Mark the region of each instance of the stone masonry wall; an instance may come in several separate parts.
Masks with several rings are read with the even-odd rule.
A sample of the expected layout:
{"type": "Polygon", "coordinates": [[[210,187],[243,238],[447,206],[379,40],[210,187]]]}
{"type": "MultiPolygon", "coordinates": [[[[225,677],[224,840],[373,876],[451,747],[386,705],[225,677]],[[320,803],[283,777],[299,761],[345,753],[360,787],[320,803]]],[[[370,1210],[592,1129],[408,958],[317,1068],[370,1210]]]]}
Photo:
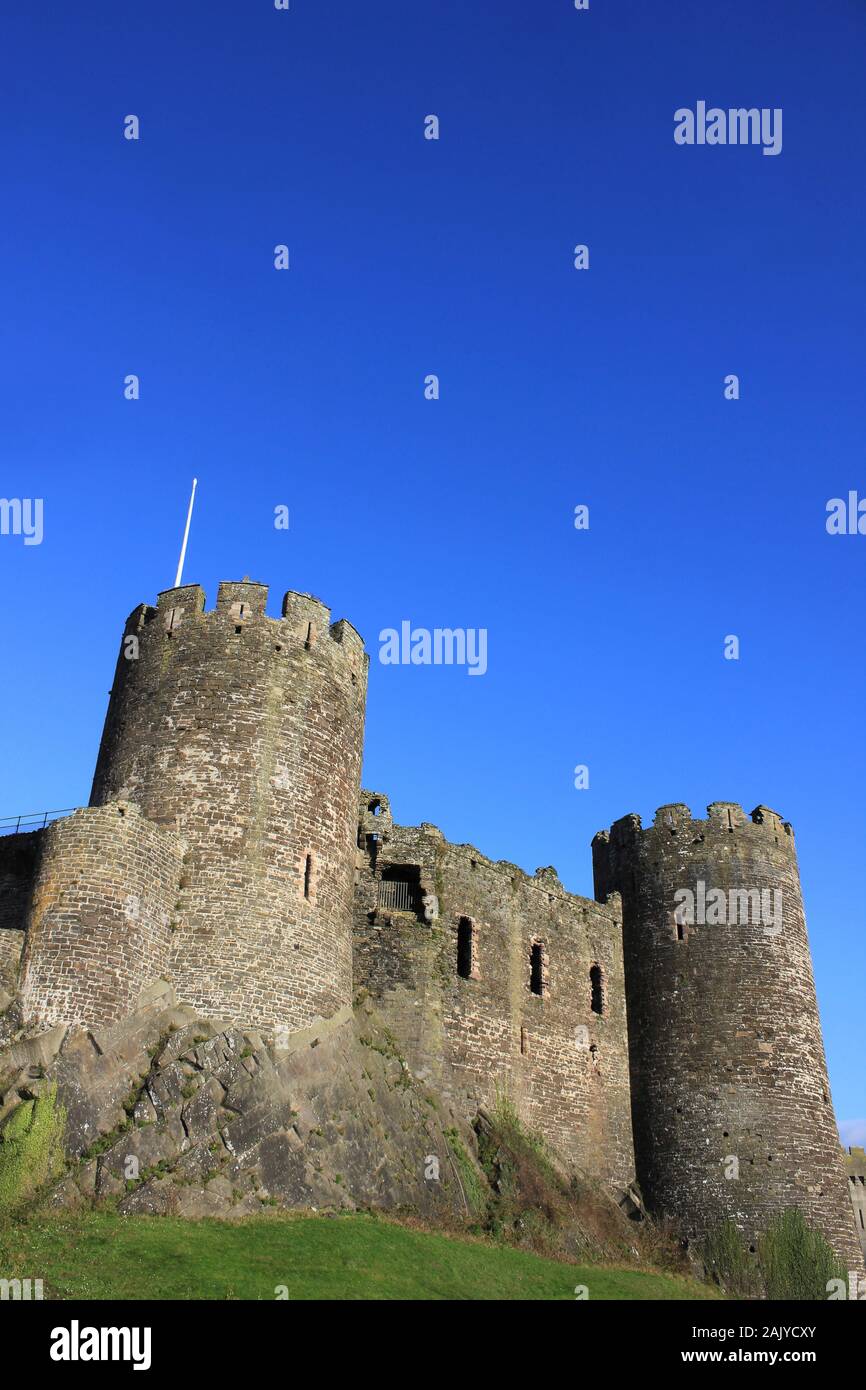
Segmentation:
{"type": "Polygon", "coordinates": [[[355,984],[370,991],[413,1071],[445,1095],[470,1119],[480,1104],[493,1105],[499,1090],[511,1098],[525,1124],[542,1134],[566,1158],[620,1189],[633,1179],[633,1167],[623,969],[618,897],[604,906],[566,894],[552,868],[530,877],[512,863],[493,863],[470,846],[449,844],[435,826],[395,827],[385,796],[362,792],[355,918],[355,984]],[[402,911],[379,906],[382,880],[402,864],[419,870],[417,910],[402,911]],[[461,917],[472,924],[472,953],[469,977],[458,974],[458,934],[461,917]],[[542,994],[532,993],[530,960],[533,944],[541,948],[542,994]],[[592,1011],[592,967],[600,970],[601,1014],[592,1011]]]}
{"type": "Polygon", "coordinates": [[[849,1148],[844,1160],[846,1174],[848,1179],[848,1188],[855,1218],[855,1228],[859,1238],[863,1255],[866,1260],[866,1148],[854,1146],[849,1148]]]}
{"type": "Polygon", "coordinates": [[[206,1014],[229,1017],[240,1025],[274,1030],[299,1028],[331,1015],[350,1001],[352,884],[368,661],[359,635],[345,620],[330,625],[328,609],[309,595],[287,593],[279,620],[266,616],[267,587],[247,581],[220,584],[215,612],[205,612],[203,590],[191,585],[160,594],[157,608],[139,607],[129,619],[121,648],[93,786],[92,804],[106,804],[117,798],[135,799],[149,818],[177,829],[190,844],[169,965],[178,996],[206,1014]]]}
{"type": "Polygon", "coordinates": [[[20,995],[25,1024],[50,1025],[60,1022],[94,1025],[110,1023],[133,1011],[140,991],[167,972],[172,915],[182,868],[183,844],[173,831],[148,823],[133,804],[115,803],[107,807],[82,809],[44,829],[22,964],[20,995]]]}
{"type": "Polygon", "coordinates": [[[25,935],[24,931],[12,928],[0,929],[0,988],[13,996],[16,991],[21,957],[23,950],[25,935]]]}
{"type": "Polygon", "coordinates": [[[780,1210],[797,1205],[853,1269],[861,1257],[848,1201],[826,1067],[792,829],[773,812],[760,806],[749,819],[734,803],[714,803],[704,822],[680,804],[660,808],[652,827],[642,831],[638,816],[625,817],[593,840],[596,896],[622,893],[635,1148],[638,1177],[649,1210],[673,1219],[688,1236],[697,1238],[730,1217],[752,1241],[780,1210]],[[678,890],[689,889],[698,897],[702,882],[705,894],[721,889],[725,904],[722,921],[684,924],[675,920],[678,890]],[[780,892],[780,921],[729,895],[757,891],[780,892]]]}

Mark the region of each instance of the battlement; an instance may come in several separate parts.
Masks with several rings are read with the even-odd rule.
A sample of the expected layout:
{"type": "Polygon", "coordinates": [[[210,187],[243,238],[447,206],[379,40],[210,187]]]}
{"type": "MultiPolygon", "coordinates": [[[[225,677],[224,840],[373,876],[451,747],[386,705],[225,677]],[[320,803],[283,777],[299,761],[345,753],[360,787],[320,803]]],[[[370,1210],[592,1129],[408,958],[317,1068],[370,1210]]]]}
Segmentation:
{"type": "Polygon", "coordinates": [[[643,841],[674,836],[695,842],[726,835],[743,836],[748,838],[769,837],[781,848],[787,847],[794,854],[794,828],[778,813],[761,804],[748,815],[739,803],[719,801],[708,805],[706,820],[693,817],[691,809],[683,803],[668,803],[657,809],[651,826],[643,827],[640,815],[630,814],[615,821],[609,830],[601,830],[593,838],[592,849],[603,852],[605,845],[615,849],[643,841]]]}
{"type": "Polygon", "coordinates": [[[331,622],[330,608],[310,594],[291,591],[284,593],[280,618],[271,618],[266,612],[269,593],[269,585],[245,579],[241,581],[224,581],[219,584],[215,609],[206,610],[206,594],[200,585],[192,584],[165,590],[158,593],[156,606],[144,604],[137,606],[126,621],[125,635],[137,634],[154,622],[168,634],[180,635],[184,622],[193,622],[197,619],[217,619],[241,628],[251,624],[268,626],[276,639],[299,639],[308,651],[325,637],[354,658],[364,655],[364,641],[353,625],[344,618],[331,622]]]}
{"type": "Polygon", "coordinates": [[[412,849],[417,851],[419,861],[428,862],[445,852],[451,860],[472,872],[488,871],[514,887],[533,889],[582,910],[609,916],[618,924],[622,919],[619,893],[612,893],[610,900],[602,903],[572,893],[564,887],[554,866],[543,866],[530,873],[512,861],[491,859],[470,843],[451,843],[437,825],[425,822],[417,826],[402,826],[394,821],[389,798],[385,794],[361,789],[359,801],[359,845],[363,847],[369,836],[375,836],[381,842],[383,855],[387,859],[391,840],[401,845],[400,854],[412,849]]]}

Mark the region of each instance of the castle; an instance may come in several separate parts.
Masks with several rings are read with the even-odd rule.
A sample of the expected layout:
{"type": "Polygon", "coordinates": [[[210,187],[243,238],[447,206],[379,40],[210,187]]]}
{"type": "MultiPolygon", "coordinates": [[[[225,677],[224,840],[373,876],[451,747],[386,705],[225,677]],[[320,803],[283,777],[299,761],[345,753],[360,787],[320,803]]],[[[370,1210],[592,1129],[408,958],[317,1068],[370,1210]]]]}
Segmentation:
{"type": "Polygon", "coordinates": [[[595,902],[567,893],[551,867],[530,876],[512,863],[491,861],[471,846],[450,844],[433,824],[407,828],[394,823],[387,795],[360,789],[368,661],[358,632],[310,595],[288,592],[277,620],[266,615],[267,587],[246,581],[221,584],[213,612],[196,584],[175,588],[133,611],[124,630],[89,806],[31,832],[0,838],[0,978],[20,1025],[33,1031],[64,1022],[96,1027],[125,1017],[152,982],[165,979],[199,1012],[284,1036],[349,1010],[360,994],[375,1000],[413,1072],[469,1118],[504,1090],[524,1120],[569,1161],[623,1195],[637,1178],[647,1207],[695,1242],[728,1217],[753,1241],[775,1213],[796,1204],[851,1269],[863,1267],[831,1101],[791,826],[771,811],[715,802],[701,821],[682,805],[663,806],[648,829],[630,815],[593,839],[595,902]],[[747,905],[771,900],[781,912],[770,926],[757,912],[686,915],[678,909],[684,890],[747,905]]]}

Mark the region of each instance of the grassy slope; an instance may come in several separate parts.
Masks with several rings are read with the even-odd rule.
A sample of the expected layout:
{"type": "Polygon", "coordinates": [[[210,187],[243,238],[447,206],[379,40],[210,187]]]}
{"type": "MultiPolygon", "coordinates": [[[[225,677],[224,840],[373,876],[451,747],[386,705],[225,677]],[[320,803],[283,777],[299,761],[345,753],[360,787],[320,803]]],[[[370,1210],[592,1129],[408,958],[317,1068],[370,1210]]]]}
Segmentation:
{"type": "Polygon", "coordinates": [[[615,1268],[571,1266],[505,1247],[415,1230],[369,1216],[311,1217],[264,1217],[237,1224],[205,1221],[195,1223],[168,1218],[120,1217],[106,1211],[76,1217],[44,1214],[19,1223],[10,1223],[0,1233],[0,1277],[43,1278],[46,1297],[81,1299],[275,1299],[277,1285],[286,1285],[290,1299],[449,1299],[466,1300],[575,1299],[575,1285],[587,1285],[590,1299],[642,1300],[712,1298],[718,1296],[705,1286],[672,1276],[615,1268]]]}

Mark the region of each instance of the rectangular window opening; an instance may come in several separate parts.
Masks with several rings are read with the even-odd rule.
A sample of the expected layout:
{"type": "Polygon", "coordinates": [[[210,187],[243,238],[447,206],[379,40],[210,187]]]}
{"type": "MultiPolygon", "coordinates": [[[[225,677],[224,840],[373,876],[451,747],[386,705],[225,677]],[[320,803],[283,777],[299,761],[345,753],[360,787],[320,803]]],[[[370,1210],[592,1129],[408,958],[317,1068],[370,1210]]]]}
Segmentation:
{"type": "Polygon", "coordinates": [[[530,959],[530,992],[538,997],[543,995],[543,953],[541,943],[532,943],[530,959]]]}
{"type": "Polygon", "coordinates": [[[392,864],[383,867],[378,893],[378,904],[380,908],[417,913],[421,902],[420,869],[418,865],[406,865],[392,864]]]}
{"type": "Polygon", "coordinates": [[[457,974],[464,979],[471,979],[473,972],[473,927],[471,921],[467,918],[460,918],[458,923],[457,940],[457,974]]]}

